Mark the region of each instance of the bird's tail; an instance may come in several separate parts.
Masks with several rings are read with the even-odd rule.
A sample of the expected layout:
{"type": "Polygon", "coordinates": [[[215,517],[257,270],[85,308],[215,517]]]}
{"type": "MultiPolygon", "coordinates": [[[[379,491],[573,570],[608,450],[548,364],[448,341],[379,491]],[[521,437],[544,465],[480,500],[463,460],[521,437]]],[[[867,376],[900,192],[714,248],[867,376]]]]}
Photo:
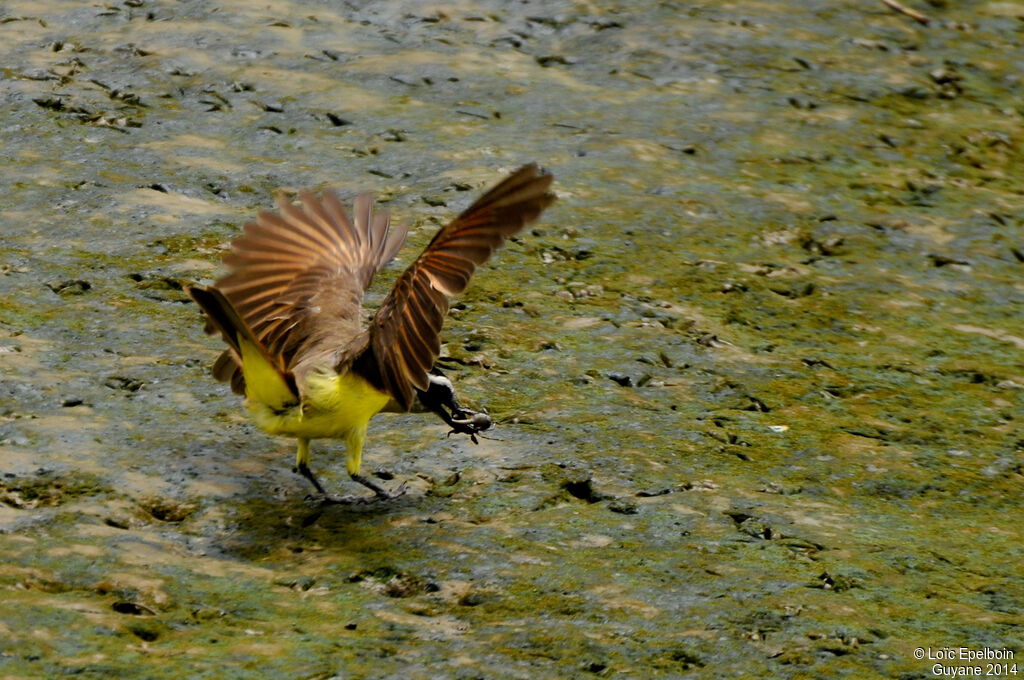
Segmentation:
{"type": "Polygon", "coordinates": [[[284,367],[280,357],[272,357],[224,294],[213,285],[204,288],[188,287],[186,291],[204,312],[208,320],[208,332],[220,332],[241,368],[245,383],[245,393],[247,397],[275,409],[284,409],[297,401],[297,391],[294,378],[284,367]]]}

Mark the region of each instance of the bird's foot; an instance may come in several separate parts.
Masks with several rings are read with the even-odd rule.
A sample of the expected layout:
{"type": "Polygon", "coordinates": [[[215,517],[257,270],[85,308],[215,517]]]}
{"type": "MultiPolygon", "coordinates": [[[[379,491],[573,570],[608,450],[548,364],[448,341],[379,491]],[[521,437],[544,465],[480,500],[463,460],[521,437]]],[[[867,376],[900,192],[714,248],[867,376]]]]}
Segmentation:
{"type": "Polygon", "coordinates": [[[359,474],[351,475],[352,479],[372,490],[375,495],[370,497],[364,496],[337,496],[327,492],[307,465],[299,465],[292,470],[303,476],[313,484],[317,492],[306,497],[308,502],[318,505],[349,505],[364,504],[381,500],[390,500],[404,495],[408,489],[404,483],[394,490],[388,490],[370,479],[359,474]]]}
{"type": "Polygon", "coordinates": [[[372,480],[360,474],[353,474],[349,476],[355,481],[365,486],[374,492],[374,497],[363,497],[362,503],[376,501],[389,500],[400,497],[406,493],[407,487],[405,483],[400,484],[397,489],[389,490],[378,484],[372,480]]]}

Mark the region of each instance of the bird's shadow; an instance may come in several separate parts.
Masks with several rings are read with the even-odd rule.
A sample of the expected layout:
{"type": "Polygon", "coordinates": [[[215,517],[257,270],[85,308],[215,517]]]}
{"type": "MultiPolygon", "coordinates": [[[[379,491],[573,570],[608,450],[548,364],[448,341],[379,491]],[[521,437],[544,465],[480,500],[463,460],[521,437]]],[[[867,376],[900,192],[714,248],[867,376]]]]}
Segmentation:
{"type": "Polygon", "coordinates": [[[383,537],[390,534],[389,527],[407,517],[431,512],[439,501],[419,489],[413,489],[398,497],[378,499],[369,494],[360,497],[360,488],[348,489],[357,500],[349,503],[325,503],[317,493],[306,493],[303,484],[278,481],[270,484],[263,478],[252,478],[228,510],[230,518],[228,531],[224,532],[215,549],[226,557],[260,560],[282,551],[300,553],[314,545],[319,549],[353,551],[364,549],[373,550],[383,537]]]}

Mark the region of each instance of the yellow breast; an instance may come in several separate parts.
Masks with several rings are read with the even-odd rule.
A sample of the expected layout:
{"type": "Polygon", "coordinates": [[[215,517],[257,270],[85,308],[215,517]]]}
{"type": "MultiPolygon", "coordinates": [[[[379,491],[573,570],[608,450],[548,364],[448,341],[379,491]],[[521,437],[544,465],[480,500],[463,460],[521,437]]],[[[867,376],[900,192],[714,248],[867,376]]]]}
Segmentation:
{"type": "Polygon", "coordinates": [[[300,389],[302,402],[286,409],[277,409],[255,398],[255,393],[247,394],[246,406],[255,423],[267,433],[308,438],[340,438],[355,430],[364,430],[368,421],[386,405],[391,397],[377,390],[362,378],[350,373],[339,375],[331,371],[307,373],[300,389]]]}

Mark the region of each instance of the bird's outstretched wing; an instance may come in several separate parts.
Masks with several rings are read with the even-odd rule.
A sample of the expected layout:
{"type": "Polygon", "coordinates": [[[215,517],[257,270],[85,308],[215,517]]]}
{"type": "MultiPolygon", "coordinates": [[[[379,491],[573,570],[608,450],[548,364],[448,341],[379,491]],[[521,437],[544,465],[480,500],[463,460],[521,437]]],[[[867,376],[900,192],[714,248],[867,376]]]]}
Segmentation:
{"type": "Polygon", "coordinates": [[[365,352],[372,353],[373,361],[357,360],[358,369],[375,373],[366,377],[386,391],[402,409],[408,410],[414,401],[414,389],[427,390],[429,372],[440,351],[440,331],[448,309],[448,298],[464,291],[477,265],[482,264],[506,239],[537,218],[556,198],[549,190],[553,177],[532,164],[522,167],[490,190],[449,224],[440,230],[420,256],[402,274],[376,314],[370,326],[370,345],[365,352]]]}
{"type": "MultiPolygon", "coordinates": [[[[233,241],[223,260],[230,272],[210,286],[220,292],[261,345],[263,354],[286,373],[311,352],[322,351],[323,341],[331,339],[341,345],[360,332],[359,316],[363,294],[377,271],[395,255],[406,237],[406,228],[389,229],[388,213],[372,214],[372,200],[367,194],[355,198],[353,219],[349,219],[336,195],[326,190],[320,200],[307,191],[299,192],[301,208],[278,196],[279,213],[261,212],[256,222],[245,224],[243,235],[233,241]]],[[[237,349],[229,347],[214,364],[213,376],[230,383],[236,393],[245,393],[245,381],[237,349]]],[[[207,332],[221,330],[208,321],[207,332]]]]}

